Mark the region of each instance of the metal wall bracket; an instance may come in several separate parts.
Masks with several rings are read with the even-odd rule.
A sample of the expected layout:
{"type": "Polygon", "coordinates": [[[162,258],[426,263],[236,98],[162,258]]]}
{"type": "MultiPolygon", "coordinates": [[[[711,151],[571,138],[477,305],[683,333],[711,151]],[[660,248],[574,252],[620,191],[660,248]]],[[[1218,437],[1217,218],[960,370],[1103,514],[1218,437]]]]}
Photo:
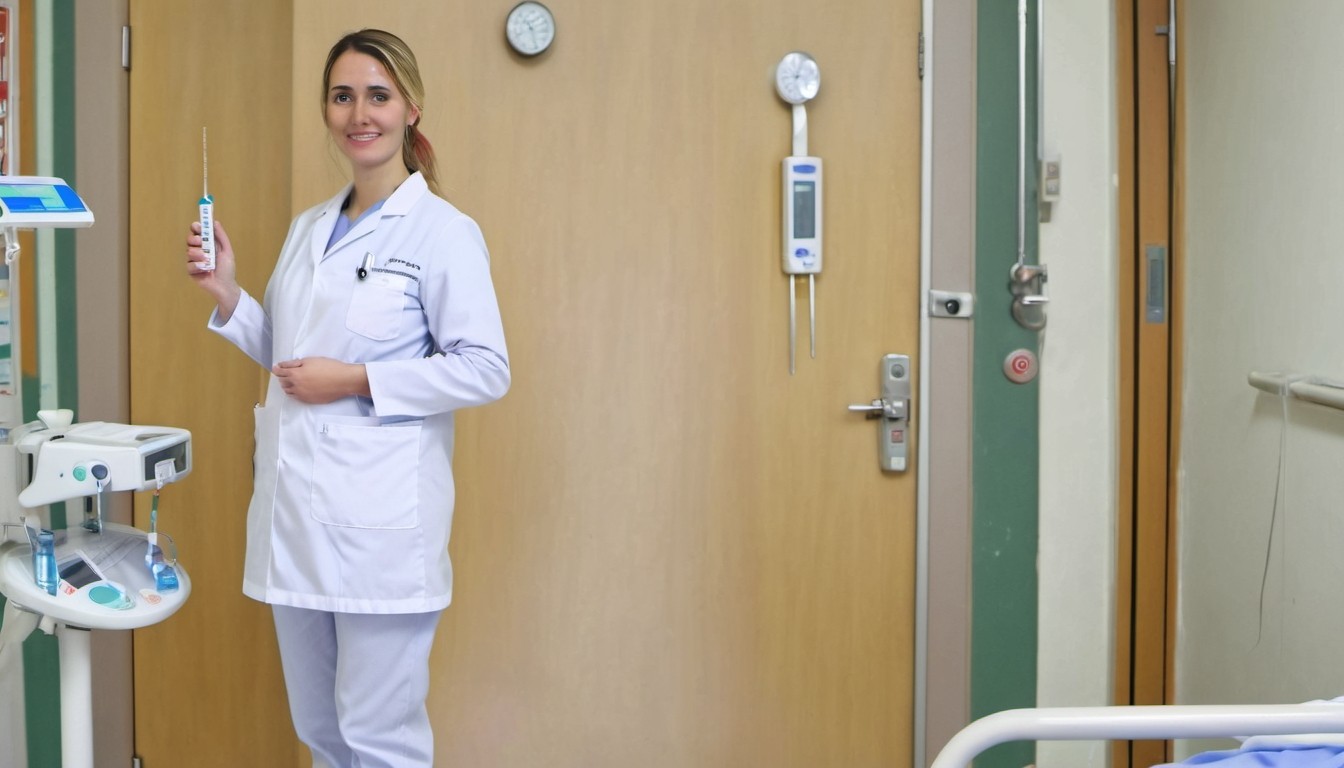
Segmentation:
{"type": "Polygon", "coordinates": [[[966,292],[954,292],[934,290],[930,290],[928,298],[928,311],[930,316],[968,319],[974,315],[974,295],[966,292]]]}

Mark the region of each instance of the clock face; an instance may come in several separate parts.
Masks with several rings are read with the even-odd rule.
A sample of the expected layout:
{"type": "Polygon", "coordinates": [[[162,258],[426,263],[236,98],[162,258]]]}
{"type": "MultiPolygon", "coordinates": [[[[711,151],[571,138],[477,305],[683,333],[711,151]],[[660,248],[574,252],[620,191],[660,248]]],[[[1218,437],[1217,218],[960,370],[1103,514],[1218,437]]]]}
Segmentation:
{"type": "Polygon", "coordinates": [[[555,38],[555,25],[553,16],[547,7],[540,3],[529,0],[517,4],[509,13],[506,22],[506,38],[515,51],[525,56],[536,56],[546,50],[555,38]]]}
{"type": "Polygon", "coordinates": [[[780,62],[776,71],[776,89],[782,99],[791,104],[801,104],[815,97],[819,91],[820,73],[815,61],[807,54],[800,52],[788,53],[780,62]]]}

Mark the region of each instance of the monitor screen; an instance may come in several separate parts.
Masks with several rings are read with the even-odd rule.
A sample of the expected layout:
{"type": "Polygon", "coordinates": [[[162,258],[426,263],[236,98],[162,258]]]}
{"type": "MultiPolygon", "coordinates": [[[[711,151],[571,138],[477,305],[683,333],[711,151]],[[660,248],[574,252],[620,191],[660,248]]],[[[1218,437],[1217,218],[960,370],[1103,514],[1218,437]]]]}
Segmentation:
{"type": "Polygon", "coordinates": [[[68,186],[45,183],[0,183],[0,198],[11,213],[85,213],[87,209],[79,198],[68,186]]]}

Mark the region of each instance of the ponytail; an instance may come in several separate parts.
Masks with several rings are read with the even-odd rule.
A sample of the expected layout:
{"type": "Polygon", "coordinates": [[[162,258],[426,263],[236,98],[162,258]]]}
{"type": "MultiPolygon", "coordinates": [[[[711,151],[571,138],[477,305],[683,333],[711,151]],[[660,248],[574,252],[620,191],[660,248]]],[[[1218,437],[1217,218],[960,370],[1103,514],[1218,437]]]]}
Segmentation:
{"type": "Polygon", "coordinates": [[[408,125],[403,143],[403,160],[408,170],[413,173],[418,171],[423,175],[430,189],[438,193],[436,163],[434,151],[428,139],[418,128],[416,124],[408,125]]]}

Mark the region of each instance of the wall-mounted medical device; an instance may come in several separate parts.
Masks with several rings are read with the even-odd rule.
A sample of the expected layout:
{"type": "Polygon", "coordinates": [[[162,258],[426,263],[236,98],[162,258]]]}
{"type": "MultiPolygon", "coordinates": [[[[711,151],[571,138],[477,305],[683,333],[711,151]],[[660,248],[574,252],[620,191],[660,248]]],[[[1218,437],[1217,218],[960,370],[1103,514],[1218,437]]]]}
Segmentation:
{"type": "Polygon", "coordinates": [[[783,161],[783,210],[784,230],[783,271],[790,275],[814,275],[820,273],[822,268],[822,162],[820,158],[791,156],[783,161]]]}
{"type": "Polygon", "coordinates": [[[789,367],[791,375],[795,371],[796,349],[796,276],[808,275],[810,344],[811,357],[816,358],[815,276],[821,272],[823,255],[822,160],[807,154],[807,122],[804,104],[819,93],[820,75],[815,59],[803,52],[795,51],[785,55],[776,67],[775,85],[779,98],[792,105],[793,131],[792,155],[783,159],[782,190],[782,269],[789,277],[789,367]]]}

